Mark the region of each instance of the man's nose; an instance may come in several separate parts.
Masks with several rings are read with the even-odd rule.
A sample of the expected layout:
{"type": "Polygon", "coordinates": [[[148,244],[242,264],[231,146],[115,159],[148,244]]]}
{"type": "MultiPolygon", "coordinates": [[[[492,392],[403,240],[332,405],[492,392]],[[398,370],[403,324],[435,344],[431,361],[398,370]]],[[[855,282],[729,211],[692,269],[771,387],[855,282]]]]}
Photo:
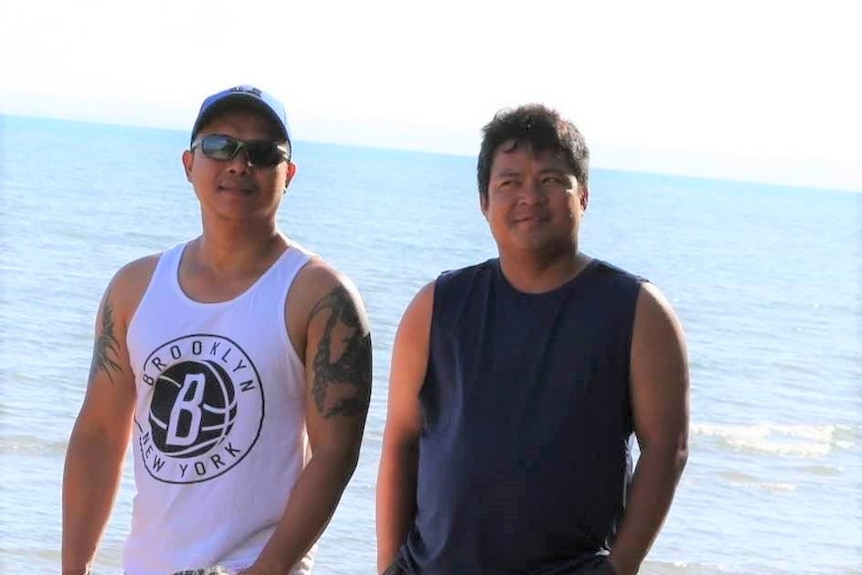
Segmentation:
{"type": "Polygon", "coordinates": [[[524,182],[520,189],[519,200],[526,203],[543,203],[547,198],[547,193],[542,183],[541,179],[530,178],[524,182]]]}
{"type": "Polygon", "coordinates": [[[228,162],[228,169],[233,173],[246,173],[250,171],[253,166],[248,156],[247,150],[243,147],[237,151],[234,155],[228,162]]]}

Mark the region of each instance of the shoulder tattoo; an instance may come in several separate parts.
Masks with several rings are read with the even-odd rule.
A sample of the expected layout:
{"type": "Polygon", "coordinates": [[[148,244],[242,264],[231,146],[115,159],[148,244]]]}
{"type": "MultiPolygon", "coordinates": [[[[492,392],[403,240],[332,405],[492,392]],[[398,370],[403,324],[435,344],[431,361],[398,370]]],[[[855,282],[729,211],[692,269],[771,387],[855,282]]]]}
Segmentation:
{"type": "Polygon", "coordinates": [[[119,344],[115,335],[114,314],[110,291],[107,291],[101,313],[101,320],[95,340],[89,376],[91,382],[100,370],[105,372],[113,384],[113,373],[121,373],[122,369],[119,363],[119,344]]]}
{"type": "Polygon", "coordinates": [[[370,333],[358,313],[357,308],[348,291],[342,286],[338,286],[319,300],[310,313],[309,322],[313,321],[319,317],[325,317],[325,326],[312,363],[313,375],[312,394],[319,414],[326,418],[342,415],[349,416],[365,414],[370,400],[372,373],[372,354],[370,333]]]}

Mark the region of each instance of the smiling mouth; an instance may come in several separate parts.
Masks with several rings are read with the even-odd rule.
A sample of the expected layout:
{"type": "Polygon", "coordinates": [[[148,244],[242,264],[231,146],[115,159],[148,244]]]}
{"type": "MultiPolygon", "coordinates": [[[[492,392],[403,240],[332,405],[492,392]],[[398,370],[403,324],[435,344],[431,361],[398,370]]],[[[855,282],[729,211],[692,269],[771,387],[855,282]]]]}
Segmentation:
{"type": "Polygon", "coordinates": [[[243,195],[250,195],[255,191],[250,188],[240,187],[219,185],[217,188],[219,192],[224,192],[232,194],[243,195]]]}
{"type": "Polygon", "coordinates": [[[515,224],[530,223],[543,223],[549,220],[544,216],[532,216],[530,217],[526,217],[516,218],[514,221],[515,224]]]}

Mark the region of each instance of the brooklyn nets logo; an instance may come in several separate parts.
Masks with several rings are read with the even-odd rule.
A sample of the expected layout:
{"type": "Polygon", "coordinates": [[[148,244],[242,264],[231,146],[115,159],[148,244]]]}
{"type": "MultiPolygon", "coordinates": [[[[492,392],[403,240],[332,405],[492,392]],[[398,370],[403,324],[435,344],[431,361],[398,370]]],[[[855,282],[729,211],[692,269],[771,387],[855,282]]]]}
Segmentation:
{"type": "Polygon", "coordinates": [[[138,446],[144,466],[154,478],[169,483],[195,483],[214,478],[226,472],[242,460],[255,444],[263,421],[264,400],[258,374],[250,359],[240,347],[229,339],[213,335],[193,335],[168,342],[157,349],[148,357],[143,368],[143,382],[152,387],[147,421],[137,422],[140,429],[138,446]]]}

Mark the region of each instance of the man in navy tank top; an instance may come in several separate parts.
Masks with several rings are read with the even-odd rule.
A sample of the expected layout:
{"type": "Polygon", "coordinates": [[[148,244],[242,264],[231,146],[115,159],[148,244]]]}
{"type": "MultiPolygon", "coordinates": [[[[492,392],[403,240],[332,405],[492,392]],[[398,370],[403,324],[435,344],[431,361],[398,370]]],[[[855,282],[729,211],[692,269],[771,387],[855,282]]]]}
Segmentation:
{"type": "Polygon", "coordinates": [[[650,282],[579,251],[578,232],[588,204],[588,149],[577,127],[543,105],[528,105],[499,112],[485,128],[477,168],[480,206],[498,248],[499,257],[459,270],[446,272],[420,290],[406,309],[396,334],[391,365],[388,406],[377,488],[378,572],[390,575],[568,575],[580,573],[630,575],[637,573],[668,512],[687,457],[689,403],[687,355],[682,327],[666,298],[650,282]],[[641,452],[635,466],[632,460],[633,439],[641,452]]]}
{"type": "MultiPolygon", "coordinates": [[[[168,575],[172,573],[243,573],[247,575],[309,575],[317,542],[356,466],[371,393],[371,340],[366,310],[352,281],[278,230],[277,210],[296,171],[284,106],[274,97],[252,86],[236,86],[207,97],[201,107],[181,162],[201,208],[202,234],[122,267],[108,285],[97,313],[94,352],[84,401],[72,432],[66,457],[63,494],[62,574],[83,575],[89,573],[121,480],[124,456],[131,442],[136,484],[131,525],[122,556],[125,575],[168,575]]],[[[142,213],[141,218],[158,227],[157,214],[142,213]]]]}

